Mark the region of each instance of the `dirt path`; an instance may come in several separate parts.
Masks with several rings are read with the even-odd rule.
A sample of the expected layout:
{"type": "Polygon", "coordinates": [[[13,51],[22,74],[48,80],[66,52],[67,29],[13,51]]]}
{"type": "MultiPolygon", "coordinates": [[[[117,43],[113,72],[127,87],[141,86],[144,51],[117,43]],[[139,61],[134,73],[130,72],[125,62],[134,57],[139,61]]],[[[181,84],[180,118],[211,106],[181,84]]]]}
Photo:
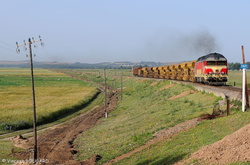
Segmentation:
{"type": "MultiPolygon", "coordinates": [[[[100,118],[104,117],[104,106],[101,106],[89,112],[81,115],[73,120],[68,122],[65,124],[45,132],[41,135],[38,136],[38,158],[50,161],[45,165],[57,165],[61,164],[68,165],[66,164],[76,165],[84,163],[85,164],[96,164],[94,159],[87,160],[84,162],[78,162],[73,159],[73,155],[78,152],[75,150],[73,142],[78,135],[94,126],[100,118]]],[[[106,108],[107,112],[112,111],[116,106],[118,99],[118,93],[113,93],[108,101],[108,107],[106,108]]],[[[33,142],[33,138],[27,139],[19,139],[13,140],[17,142],[24,148],[28,148],[32,146],[33,142]]],[[[20,157],[22,159],[29,159],[31,153],[25,152],[27,153],[14,153],[14,156],[20,157]]]]}
{"type": "Polygon", "coordinates": [[[104,164],[105,165],[109,165],[113,163],[117,162],[121,160],[129,157],[133,154],[143,150],[144,149],[149,147],[149,146],[161,141],[167,140],[168,139],[174,135],[178,133],[189,129],[196,126],[196,125],[202,121],[201,119],[195,118],[181,123],[176,125],[173,127],[159,131],[154,134],[155,137],[149,141],[144,145],[135,149],[134,150],[120,156],[115,158],[104,164]]]}
{"type": "Polygon", "coordinates": [[[183,97],[190,94],[197,93],[193,90],[189,90],[191,91],[187,91],[182,93],[178,95],[173,96],[169,98],[168,99],[168,100],[172,100],[183,97]]]}

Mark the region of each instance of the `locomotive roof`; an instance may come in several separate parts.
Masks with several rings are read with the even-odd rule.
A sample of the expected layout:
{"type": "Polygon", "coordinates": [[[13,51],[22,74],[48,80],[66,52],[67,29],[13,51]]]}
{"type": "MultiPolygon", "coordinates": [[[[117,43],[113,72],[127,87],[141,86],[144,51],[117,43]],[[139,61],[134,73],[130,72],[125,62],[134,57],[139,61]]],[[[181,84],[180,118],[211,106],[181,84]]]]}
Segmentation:
{"type": "Polygon", "coordinates": [[[199,58],[198,58],[197,62],[202,61],[227,61],[227,60],[222,54],[216,53],[210,53],[210,54],[203,56],[199,58]]]}

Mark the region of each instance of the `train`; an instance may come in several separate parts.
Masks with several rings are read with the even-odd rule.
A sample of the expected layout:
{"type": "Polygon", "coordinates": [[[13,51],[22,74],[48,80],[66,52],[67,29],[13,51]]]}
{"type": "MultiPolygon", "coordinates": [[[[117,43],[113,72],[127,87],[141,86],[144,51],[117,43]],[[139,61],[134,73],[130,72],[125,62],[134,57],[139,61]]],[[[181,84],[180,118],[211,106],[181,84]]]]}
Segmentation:
{"type": "Polygon", "coordinates": [[[228,73],[227,60],[222,54],[218,53],[214,52],[216,53],[211,53],[198,58],[197,60],[186,62],[184,62],[177,64],[163,66],[151,67],[134,67],[133,70],[133,75],[135,76],[149,78],[159,78],[163,79],[176,80],[192,82],[197,83],[202,83],[210,85],[225,85],[228,80],[228,73]]]}

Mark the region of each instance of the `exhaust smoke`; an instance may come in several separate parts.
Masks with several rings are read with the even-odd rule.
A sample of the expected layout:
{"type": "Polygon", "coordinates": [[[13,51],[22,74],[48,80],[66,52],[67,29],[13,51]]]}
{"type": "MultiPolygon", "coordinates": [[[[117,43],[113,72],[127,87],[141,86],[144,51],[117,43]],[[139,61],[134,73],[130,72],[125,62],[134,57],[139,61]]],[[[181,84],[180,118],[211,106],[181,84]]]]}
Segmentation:
{"type": "Polygon", "coordinates": [[[216,41],[216,37],[213,35],[207,30],[203,30],[187,33],[186,31],[185,33],[174,31],[169,30],[167,31],[165,30],[157,33],[146,42],[145,49],[141,52],[144,59],[147,58],[154,57],[154,61],[162,61],[166,62],[179,61],[185,61],[196,60],[197,58],[210,53],[213,52],[217,52],[219,51],[219,47],[216,41]]]}

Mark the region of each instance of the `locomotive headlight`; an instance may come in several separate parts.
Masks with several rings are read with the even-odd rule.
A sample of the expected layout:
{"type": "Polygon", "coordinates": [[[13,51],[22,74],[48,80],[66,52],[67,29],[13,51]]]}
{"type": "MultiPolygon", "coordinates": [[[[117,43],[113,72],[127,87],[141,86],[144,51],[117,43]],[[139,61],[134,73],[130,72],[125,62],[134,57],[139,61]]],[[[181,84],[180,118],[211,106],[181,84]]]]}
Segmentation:
{"type": "Polygon", "coordinates": [[[210,68],[205,68],[205,72],[204,70],[205,74],[213,74],[213,70],[210,68]]]}
{"type": "Polygon", "coordinates": [[[222,68],[220,72],[222,73],[220,74],[227,74],[228,72],[227,68],[222,68]]]}

